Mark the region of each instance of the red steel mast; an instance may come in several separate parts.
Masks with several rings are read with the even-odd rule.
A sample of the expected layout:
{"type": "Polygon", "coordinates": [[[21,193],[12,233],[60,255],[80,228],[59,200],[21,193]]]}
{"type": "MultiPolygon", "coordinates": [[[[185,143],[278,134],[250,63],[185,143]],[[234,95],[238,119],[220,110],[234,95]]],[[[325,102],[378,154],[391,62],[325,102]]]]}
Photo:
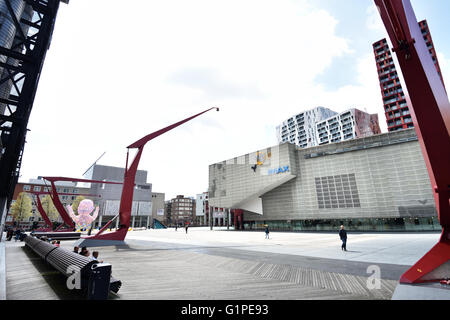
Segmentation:
{"type": "Polygon", "coordinates": [[[427,48],[411,4],[409,0],[374,0],[390,38],[399,62],[408,92],[405,92],[406,99],[411,109],[411,114],[430,178],[439,219],[443,229],[440,241],[422,258],[401,277],[400,282],[405,283],[415,283],[431,281],[438,281],[449,274],[450,267],[448,262],[450,258],[450,103],[443,84],[430,55],[427,48]]]}

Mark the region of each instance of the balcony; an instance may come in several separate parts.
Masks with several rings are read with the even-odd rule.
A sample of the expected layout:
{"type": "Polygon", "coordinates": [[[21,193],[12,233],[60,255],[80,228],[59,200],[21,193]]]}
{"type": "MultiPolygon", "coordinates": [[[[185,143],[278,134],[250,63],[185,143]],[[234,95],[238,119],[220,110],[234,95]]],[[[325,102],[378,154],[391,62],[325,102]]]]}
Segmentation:
{"type": "Polygon", "coordinates": [[[399,101],[400,100],[402,100],[398,98],[400,97],[393,97],[395,98],[386,99],[382,100],[384,101],[384,104],[388,104],[399,101]]]}

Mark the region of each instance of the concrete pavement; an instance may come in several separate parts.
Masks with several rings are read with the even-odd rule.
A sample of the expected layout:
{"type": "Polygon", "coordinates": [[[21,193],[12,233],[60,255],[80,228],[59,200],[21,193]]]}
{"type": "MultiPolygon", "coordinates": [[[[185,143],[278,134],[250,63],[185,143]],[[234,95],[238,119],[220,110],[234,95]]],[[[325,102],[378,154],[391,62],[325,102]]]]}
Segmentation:
{"type": "MultiPolygon", "coordinates": [[[[348,252],[341,252],[338,233],[303,233],[271,232],[267,241],[263,232],[245,231],[228,231],[224,228],[198,228],[190,227],[187,234],[184,229],[170,229],[132,231],[128,233],[125,246],[89,248],[100,251],[100,259],[112,264],[114,277],[124,282],[118,295],[112,295],[110,299],[147,299],[170,300],[185,299],[192,300],[239,299],[243,300],[270,299],[391,299],[401,274],[405,271],[435,244],[439,238],[439,233],[401,233],[397,234],[383,233],[349,233],[348,252]],[[381,271],[379,287],[373,289],[369,285],[372,275],[370,271],[374,264],[381,271]]],[[[82,299],[64,287],[64,278],[57,272],[51,271],[44,261],[25,248],[23,243],[6,242],[6,298],[10,300],[23,299],[26,292],[33,292],[25,299],[82,299]]],[[[62,247],[71,250],[75,241],[62,241],[62,247]]]]}

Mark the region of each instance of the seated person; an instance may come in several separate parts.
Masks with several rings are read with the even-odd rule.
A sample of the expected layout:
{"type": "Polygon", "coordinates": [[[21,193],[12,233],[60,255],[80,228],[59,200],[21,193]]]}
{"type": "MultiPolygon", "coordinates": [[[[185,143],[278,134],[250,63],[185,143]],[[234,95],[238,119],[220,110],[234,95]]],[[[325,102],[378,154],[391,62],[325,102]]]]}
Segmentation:
{"type": "Polygon", "coordinates": [[[95,260],[99,262],[99,263],[103,263],[103,260],[98,260],[98,258],[99,252],[97,251],[93,251],[91,258],[93,260],[95,260]]]}
{"type": "Polygon", "coordinates": [[[82,247],[81,252],[80,250],[79,254],[85,256],[85,257],[89,257],[89,253],[90,253],[88,249],[87,251],[87,247],[82,247]]]}

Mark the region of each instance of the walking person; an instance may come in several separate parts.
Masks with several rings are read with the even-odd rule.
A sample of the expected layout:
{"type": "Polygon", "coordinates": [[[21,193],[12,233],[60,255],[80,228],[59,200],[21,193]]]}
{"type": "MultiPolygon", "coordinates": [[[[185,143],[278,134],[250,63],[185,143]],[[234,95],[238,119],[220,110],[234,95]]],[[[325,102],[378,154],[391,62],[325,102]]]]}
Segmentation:
{"type": "Polygon", "coordinates": [[[269,234],[270,230],[269,232],[269,227],[270,226],[266,225],[265,232],[265,239],[271,239],[269,238],[269,234]]]}
{"type": "Polygon", "coordinates": [[[341,225],[339,233],[340,238],[342,242],[342,244],[341,248],[343,251],[347,251],[346,246],[347,238],[347,234],[346,230],[345,230],[343,225],[341,225]]]}

